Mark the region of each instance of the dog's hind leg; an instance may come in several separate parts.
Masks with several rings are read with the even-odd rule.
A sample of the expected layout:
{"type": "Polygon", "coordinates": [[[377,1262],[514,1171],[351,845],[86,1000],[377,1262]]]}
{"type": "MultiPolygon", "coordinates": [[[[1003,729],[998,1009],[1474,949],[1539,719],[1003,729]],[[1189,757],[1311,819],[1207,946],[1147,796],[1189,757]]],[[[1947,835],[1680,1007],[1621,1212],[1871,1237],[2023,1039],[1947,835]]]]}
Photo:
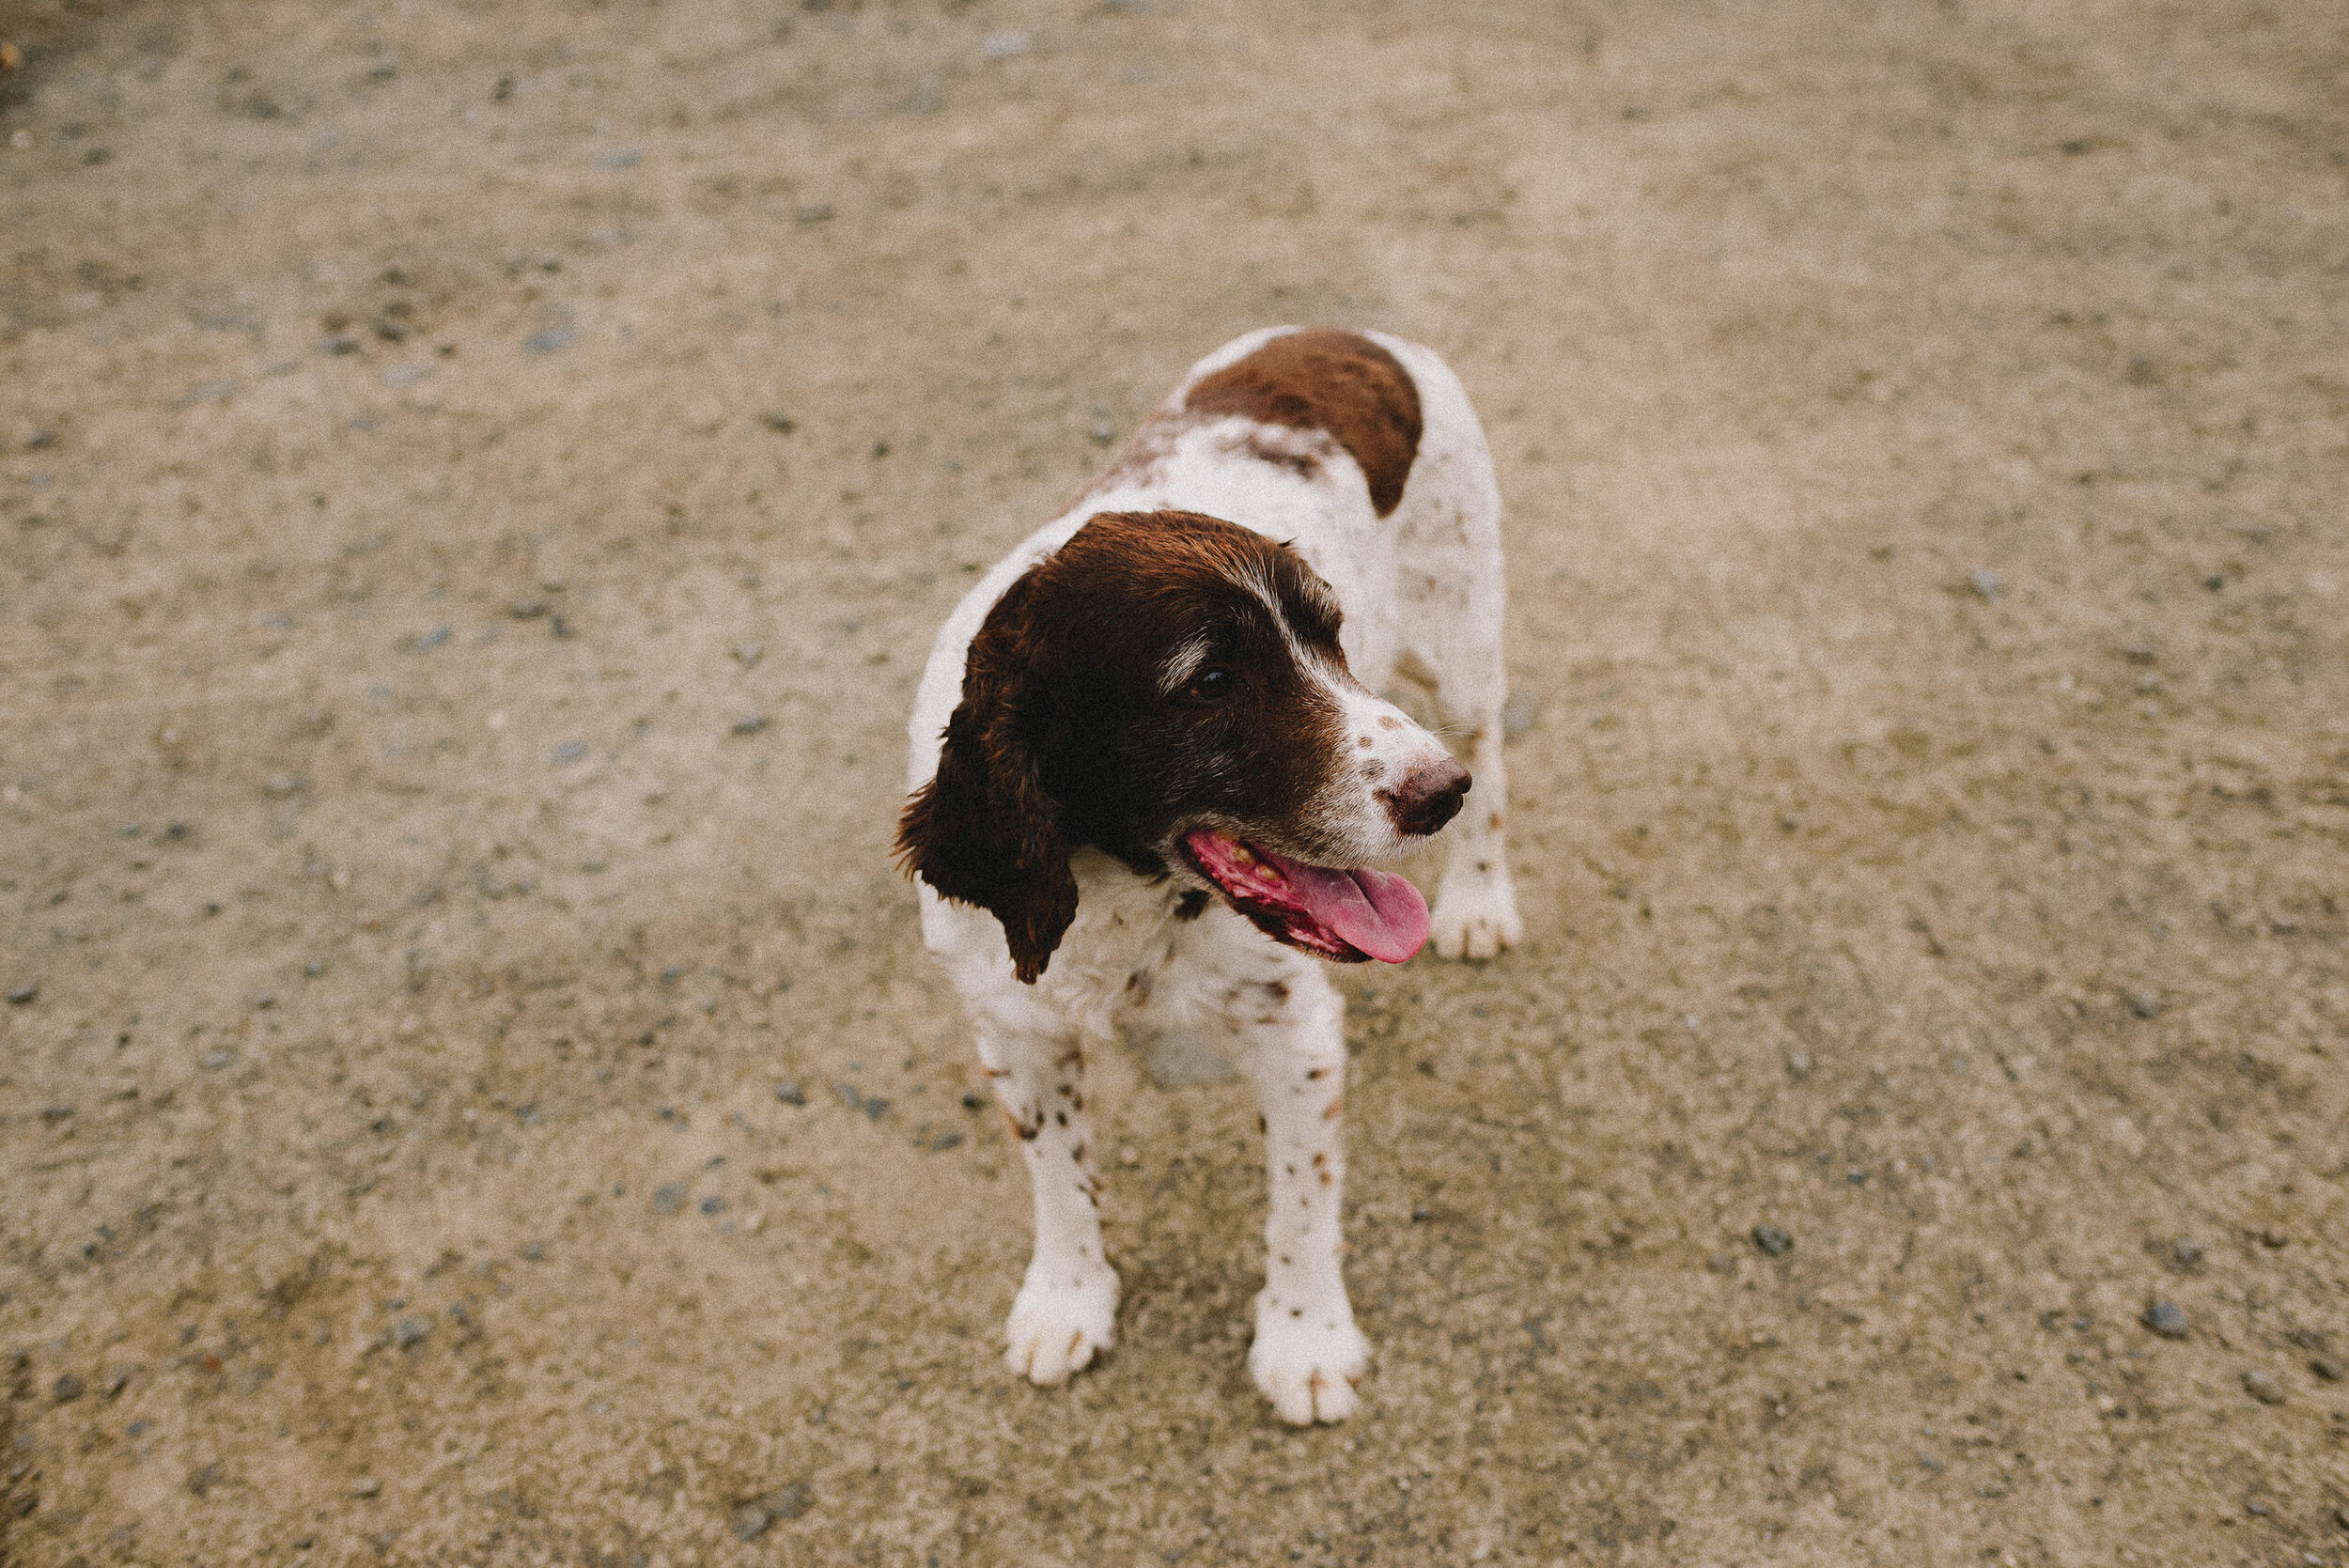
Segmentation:
{"type": "Polygon", "coordinates": [[[1505,587],[1501,543],[1501,502],[1485,437],[1457,379],[1430,350],[1394,339],[1381,339],[1404,361],[1419,390],[1426,426],[1419,455],[1393,522],[1398,525],[1396,598],[1398,672],[1430,688],[1444,737],[1464,753],[1474,782],[1462,812],[1446,832],[1453,845],[1434,905],[1431,941],[1440,957],[1486,959],[1523,939],[1505,852],[1506,784],[1502,752],[1507,677],[1502,650],[1505,587]]]}
{"type": "Polygon", "coordinates": [[[1006,1360],[1013,1370],[1041,1385],[1058,1385],[1112,1346],[1120,1281],[1104,1254],[1083,1087],[1083,1052],[1077,1035],[983,1026],[978,1042],[981,1061],[1019,1141],[1032,1182],[1034,1212],[1034,1250],[1007,1323],[1006,1360]]]}

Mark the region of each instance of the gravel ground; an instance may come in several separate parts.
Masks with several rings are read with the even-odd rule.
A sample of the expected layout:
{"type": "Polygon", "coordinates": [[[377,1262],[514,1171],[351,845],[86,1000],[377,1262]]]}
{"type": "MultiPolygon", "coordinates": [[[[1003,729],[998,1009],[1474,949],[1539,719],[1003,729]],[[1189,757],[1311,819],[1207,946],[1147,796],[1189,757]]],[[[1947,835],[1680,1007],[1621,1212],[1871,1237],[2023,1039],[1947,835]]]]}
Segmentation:
{"type": "Polygon", "coordinates": [[[753,4],[746,0],[0,0],[22,65],[0,82],[0,1560],[11,1564],[2349,1563],[2349,26],[2337,4],[1616,5],[753,4]],[[1127,1285],[1116,1355],[1059,1392],[1009,1378],[997,1339],[1028,1245],[1024,1180],[887,859],[910,692],[933,629],[973,573],[1060,505],[1187,363],[1242,329],[1282,319],[1390,327],[1447,353],[1486,412],[1511,506],[1515,849],[1530,941],[1494,965],[1349,971],[1352,1286],[1378,1357],[1357,1421],[1305,1434],[1277,1424],[1242,1366],[1262,1206],[1252,1107],[1235,1083],[1155,1090],[1131,1052],[1101,1064],[1108,1235],[1127,1285]]]}

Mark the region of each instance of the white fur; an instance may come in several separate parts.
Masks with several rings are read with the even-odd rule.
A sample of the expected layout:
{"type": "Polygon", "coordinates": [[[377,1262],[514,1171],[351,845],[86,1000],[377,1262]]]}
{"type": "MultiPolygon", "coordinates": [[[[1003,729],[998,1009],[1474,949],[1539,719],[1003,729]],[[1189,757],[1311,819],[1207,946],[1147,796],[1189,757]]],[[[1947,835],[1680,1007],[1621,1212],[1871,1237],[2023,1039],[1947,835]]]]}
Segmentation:
{"type": "MultiPolygon", "coordinates": [[[[1016,980],[1001,926],[990,913],[921,891],[924,935],[964,1001],[986,1069],[1022,1141],[1034,1192],[1035,1252],[1009,1319],[1008,1364],[1041,1384],[1057,1384],[1112,1344],[1118,1281],[1102,1250],[1081,1050],[1127,1019],[1216,1038],[1253,1085],[1265,1121],[1270,1186],[1266,1289],[1258,1296],[1251,1374],[1287,1421],[1338,1421],[1354,1410],[1370,1347],[1355,1327],[1341,1275],[1343,1002],[1319,961],[1276,942],[1215,896],[1195,921],[1175,916],[1189,876],[1149,885],[1103,853],[1082,848],[1071,859],[1080,898],[1075,921],[1034,986],[1016,980]]],[[[1099,512],[1179,508],[1222,519],[1295,547],[1334,591],[1346,613],[1341,641],[1355,681],[1327,676],[1339,698],[1350,756],[1380,758],[1393,779],[1442,745],[1376,692],[1402,675],[1431,687],[1441,723],[1465,744],[1475,784],[1452,830],[1454,846],[1434,904],[1431,942],[1443,957],[1488,958],[1522,936],[1503,852],[1501,505],[1485,438],[1457,380],[1430,349],[1374,332],[1416,382],[1424,428],[1402,501],[1389,517],[1375,516],[1359,465],[1328,436],[1229,416],[1184,427],[1158,458],[1084,495],[984,576],[941,629],[910,720],[909,793],[932,778],[972,637],[1008,585],[1099,512]],[[1315,458],[1310,475],[1245,453],[1251,442],[1315,458]]],[[[1327,824],[1377,861],[1411,848],[1363,783],[1327,824]]],[[[1176,416],[1191,385],[1294,327],[1239,337],[1194,365],[1160,410],[1176,416]]]]}

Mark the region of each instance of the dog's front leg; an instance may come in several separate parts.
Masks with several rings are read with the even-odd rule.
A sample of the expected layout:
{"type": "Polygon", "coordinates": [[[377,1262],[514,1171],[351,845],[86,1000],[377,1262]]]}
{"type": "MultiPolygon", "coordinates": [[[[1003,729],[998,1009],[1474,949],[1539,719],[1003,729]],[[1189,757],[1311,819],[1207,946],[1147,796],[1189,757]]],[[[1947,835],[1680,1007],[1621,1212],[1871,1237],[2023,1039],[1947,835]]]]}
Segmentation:
{"type": "Polygon", "coordinates": [[[1104,1254],[1083,1089],[1083,1051],[1076,1035],[1003,1031],[980,1034],[979,1055],[1021,1146],[1033,1185],[1035,1248],[1007,1323],[1006,1360],[1013,1370],[1041,1385],[1058,1385],[1112,1345],[1120,1281],[1104,1254]]]}
{"type": "Polygon", "coordinates": [[[1343,1280],[1342,1195],[1345,1169],[1342,1126],[1346,1062],[1342,1000],[1315,963],[1300,960],[1283,964],[1278,976],[1237,982],[1225,1012],[1239,1044],[1237,1061],[1253,1084],[1260,1109],[1269,1173],[1267,1281],[1256,1301],[1255,1335],[1248,1361],[1253,1379],[1285,1421],[1299,1424],[1343,1420],[1358,1406],[1354,1385],[1366,1371],[1370,1346],[1355,1324],[1343,1280]]]}

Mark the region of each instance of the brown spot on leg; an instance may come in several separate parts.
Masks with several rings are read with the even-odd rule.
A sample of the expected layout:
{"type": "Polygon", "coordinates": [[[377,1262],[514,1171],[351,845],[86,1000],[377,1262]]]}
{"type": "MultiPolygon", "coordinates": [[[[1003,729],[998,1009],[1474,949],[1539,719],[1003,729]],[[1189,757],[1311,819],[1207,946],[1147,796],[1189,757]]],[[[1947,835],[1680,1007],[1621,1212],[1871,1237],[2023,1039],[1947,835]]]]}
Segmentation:
{"type": "Polygon", "coordinates": [[[1344,1102],[1343,1095],[1339,1095],[1331,1100],[1323,1112],[1323,1120],[1329,1120],[1335,1119],[1342,1113],[1344,1102]]]}
{"type": "Polygon", "coordinates": [[[1332,329],[1312,329],[1274,338],[1245,357],[1196,382],[1186,398],[1186,410],[1199,415],[1240,415],[1264,424],[1325,431],[1353,457],[1364,474],[1374,511],[1384,518],[1400,503],[1423,429],[1419,394],[1407,370],[1386,349],[1360,334],[1332,329]]]}

